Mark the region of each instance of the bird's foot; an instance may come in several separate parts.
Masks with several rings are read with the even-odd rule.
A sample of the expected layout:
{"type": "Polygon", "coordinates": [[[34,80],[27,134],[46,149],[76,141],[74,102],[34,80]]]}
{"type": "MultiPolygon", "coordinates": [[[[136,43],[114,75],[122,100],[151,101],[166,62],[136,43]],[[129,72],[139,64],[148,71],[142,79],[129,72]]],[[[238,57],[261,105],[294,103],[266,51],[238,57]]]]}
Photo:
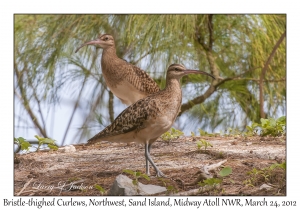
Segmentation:
{"type": "Polygon", "coordinates": [[[167,176],[162,173],[162,172],[158,170],[156,176],[159,177],[167,178],[167,176]]]}

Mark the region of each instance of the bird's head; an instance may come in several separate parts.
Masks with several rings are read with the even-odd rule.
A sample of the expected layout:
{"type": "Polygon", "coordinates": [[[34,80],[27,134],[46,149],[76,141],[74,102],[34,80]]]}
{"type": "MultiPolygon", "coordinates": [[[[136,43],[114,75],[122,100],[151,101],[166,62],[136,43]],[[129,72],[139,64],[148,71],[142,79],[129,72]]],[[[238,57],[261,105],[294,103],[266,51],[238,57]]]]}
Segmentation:
{"type": "Polygon", "coordinates": [[[204,71],[198,70],[196,70],[186,69],[183,65],[179,64],[173,64],[171,65],[170,65],[167,71],[167,78],[172,78],[179,79],[185,75],[192,74],[203,74],[212,77],[214,79],[216,78],[212,75],[204,71]]]}
{"type": "Polygon", "coordinates": [[[115,45],[113,36],[108,34],[103,34],[105,35],[99,35],[99,37],[97,39],[86,42],[80,46],[80,47],[76,49],[75,53],[80,49],[85,46],[88,45],[93,45],[97,47],[99,47],[105,49],[107,48],[115,45]]]}

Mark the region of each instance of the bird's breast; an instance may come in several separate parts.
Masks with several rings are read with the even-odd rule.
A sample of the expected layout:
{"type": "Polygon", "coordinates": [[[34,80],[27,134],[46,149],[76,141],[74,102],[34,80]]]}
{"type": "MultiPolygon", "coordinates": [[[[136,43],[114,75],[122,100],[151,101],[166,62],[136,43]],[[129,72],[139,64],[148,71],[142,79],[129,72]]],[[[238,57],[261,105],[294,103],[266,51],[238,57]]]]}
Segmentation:
{"type": "Polygon", "coordinates": [[[123,103],[127,105],[130,105],[141,99],[146,97],[146,94],[138,90],[131,84],[125,80],[121,82],[120,82],[116,85],[111,85],[107,84],[112,93],[119,98],[122,102],[123,103]]]}
{"type": "Polygon", "coordinates": [[[158,107],[160,108],[160,112],[164,114],[167,117],[173,122],[174,122],[178,114],[179,110],[181,106],[182,97],[181,96],[181,92],[179,92],[171,96],[170,95],[161,97],[161,98],[159,101],[160,103],[158,107]]]}

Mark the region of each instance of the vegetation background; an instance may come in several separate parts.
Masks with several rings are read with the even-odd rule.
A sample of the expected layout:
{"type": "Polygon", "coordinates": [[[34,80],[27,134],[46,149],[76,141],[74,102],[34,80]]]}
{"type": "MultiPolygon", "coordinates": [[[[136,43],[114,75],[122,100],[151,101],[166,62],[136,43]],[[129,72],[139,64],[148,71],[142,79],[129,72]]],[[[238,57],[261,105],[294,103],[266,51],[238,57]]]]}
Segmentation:
{"type": "Polygon", "coordinates": [[[101,50],[94,47],[86,47],[75,54],[74,50],[84,42],[96,38],[99,34],[108,33],[114,35],[118,56],[123,58],[147,71],[163,89],[165,84],[165,73],[168,66],[173,63],[180,63],[189,68],[200,69],[214,74],[218,79],[211,83],[204,77],[193,75],[182,79],[183,101],[180,115],[174,126],[187,133],[191,131],[195,132],[200,128],[211,132],[235,128],[243,130],[251,123],[260,122],[260,118],[279,117],[286,114],[286,14],[244,15],[239,14],[223,15],[133,15],[14,15],[14,93],[15,135],[26,137],[32,132],[39,135],[57,140],[58,144],[85,142],[90,137],[104,128],[126,107],[107,90],[101,74],[101,50]]]}

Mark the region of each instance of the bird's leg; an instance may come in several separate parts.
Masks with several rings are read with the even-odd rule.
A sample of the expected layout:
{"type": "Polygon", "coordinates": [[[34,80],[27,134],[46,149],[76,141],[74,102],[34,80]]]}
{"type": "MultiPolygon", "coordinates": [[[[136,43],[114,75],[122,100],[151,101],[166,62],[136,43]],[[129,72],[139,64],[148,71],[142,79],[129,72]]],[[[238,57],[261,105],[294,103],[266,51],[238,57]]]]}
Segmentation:
{"type": "Polygon", "coordinates": [[[150,155],[149,146],[149,145],[147,142],[145,145],[145,153],[146,167],[146,173],[149,177],[150,176],[149,167],[149,165],[147,155],[147,150],[150,155]]]}
{"type": "Polygon", "coordinates": [[[146,154],[146,150],[148,150],[149,156],[150,154],[151,145],[153,144],[147,144],[149,143],[145,144],[145,152],[146,166],[146,173],[149,177],[150,176],[149,165],[148,159],[146,154]]]}
{"type": "Polygon", "coordinates": [[[149,166],[148,161],[149,161],[156,171],[157,175],[156,173],[156,176],[161,177],[165,177],[165,176],[158,168],[155,164],[150,155],[150,150],[148,141],[145,145],[145,150],[146,166],[146,172],[148,176],[149,172],[149,166]]]}

